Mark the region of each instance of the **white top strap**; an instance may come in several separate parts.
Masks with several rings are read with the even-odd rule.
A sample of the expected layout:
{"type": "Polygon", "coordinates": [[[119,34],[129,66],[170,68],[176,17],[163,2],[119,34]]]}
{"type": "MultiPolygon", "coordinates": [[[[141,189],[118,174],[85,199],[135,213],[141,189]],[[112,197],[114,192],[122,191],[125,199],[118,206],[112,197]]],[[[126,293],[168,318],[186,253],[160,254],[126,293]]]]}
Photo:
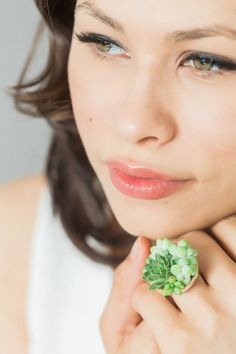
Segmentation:
{"type": "Polygon", "coordinates": [[[97,263],[90,259],[74,246],[66,234],[59,219],[53,216],[50,194],[47,186],[41,197],[33,235],[28,290],[27,320],[30,343],[29,354],[104,354],[105,352],[99,332],[99,319],[111,289],[113,272],[110,266],[97,263]]]}

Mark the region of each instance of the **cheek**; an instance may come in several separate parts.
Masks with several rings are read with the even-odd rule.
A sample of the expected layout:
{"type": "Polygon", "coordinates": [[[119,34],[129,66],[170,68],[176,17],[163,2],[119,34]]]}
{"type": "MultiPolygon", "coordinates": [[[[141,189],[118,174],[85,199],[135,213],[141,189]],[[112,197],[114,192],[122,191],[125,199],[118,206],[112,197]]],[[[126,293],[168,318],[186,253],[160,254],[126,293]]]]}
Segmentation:
{"type": "Polygon", "coordinates": [[[105,125],[103,121],[103,118],[99,116],[99,108],[97,107],[95,102],[90,99],[90,94],[86,95],[86,91],[81,91],[79,86],[75,85],[73,92],[73,108],[76,125],[82,142],[88,157],[93,166],[93,155],[98,149],[98,148],[102,143],[102,139],[104,139],[105,131],[105,125]],[[79,94],[80,91],[83,94],[79,94]]]}
{"type": "Polygon", "coordinates": [[[90,128],[90,134],[98,135],[96,134],[104,135],[109,129],[109,136],[111,132],[111,118],[119,107],[119,103],[123,96],[124,74],[124,70],[114,70],[113,66],[106,63],[103,64],[91,54],[88,54],[87,50],[82,47],[73,41],[69,57],[68,68],[69,86],[74,114],[79,131],[82,135],[87,133],[87,129],[90,128]]]}
{"type": "Polygon", "coordinates": [[[104,142],[104,136],[108,136],[106,132],[105,133],[106,125],[103,120],[103,117],[99,115],[100,110],[95,98],[92,99],[89,89],[84,88],[79,80],[74,79],[70,86],[72,103],[75,120],[79,135],[86,153],[87,157],[96,172],[96,161],[98,156],[101,155],[101,146],[105,145],[104,142]]]}
{"type": "Polygon", "coordinates": [[[94,81],[89,75],[88,71],[83,70],[83,64],[80,60],[80,67],[73,65],[73,59],[69,63],[69,84],[73,110],[76,123],[82,141],[86,148],[88,146],[95,145],[97,141],[104,133],[104,129],[106,126],[106,119],[103,107],[105,107],[104,97],[108,97],[100,85],[99,88],[94,81]]]}
{"type": "Polygon", "coordinates": [[[207,95],[201,98],[196,96],[194,100],[189,100],[187,105],[185,101],[185,112],[183,112],[184,121],[183,124],[185,134],[188,136],[189,143],[197,146],[207,154],[218,154],[225,157],[229,154],[236,153],[236,99],[234,103],[226,93],[226,99],[212,95],[213,97],[207,97],[207,95]]]}

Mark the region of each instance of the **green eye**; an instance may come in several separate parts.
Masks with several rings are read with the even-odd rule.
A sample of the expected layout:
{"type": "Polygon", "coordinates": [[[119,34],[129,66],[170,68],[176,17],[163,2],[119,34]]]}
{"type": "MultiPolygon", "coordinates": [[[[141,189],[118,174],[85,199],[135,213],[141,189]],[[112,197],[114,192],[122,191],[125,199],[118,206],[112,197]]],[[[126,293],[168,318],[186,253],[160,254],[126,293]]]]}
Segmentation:
{"type": "Polygon", "coordinates": [[[211,54],[205,54],[201,52],[196,52],[191,54],[183,60],[183,66],[191,67],[197,71],[200,72],[212,74],[216,74],[221,73],[224,71],[235,71],[236,69],[236,64],[233,62],[220,57],[214,56],[211,54]]]}
{"type": "Polygon", "coordinates": [[[102,52],[109,52],[110,48],[110,45],[109,48],[107,44],[103,44],[99,43],[95,45],[97,46],[96,47],[102,52]]]}
{"type": "Polygon", "coordinates": [[[195,68],[199,70],[210,71],[214,66],[214,64],[212,60],[208,59],[208,60],[204,58],[199,58],[201,59],[195,59],[193,60],[195,68]]]}
{"type": "Polygon", "coordinates": [[[110,43],[106,41],[103,42],[105,43],[99,42],[101,43],[96,43],[96,48],[103,53],[112,54],[117,55],[122,54],[122,48],[112,43],[110,43]]]}
{"type": "Polygon", "coordinates": [[[119,42],[113,40],[106,36],[93,33],[88,34],[82,33],[76,33],[74,34],[76,39],[83,43],[92,43],[94,44],[96,49],[95,54],[101,57],[105,58],[110,56],[110,57],[122,55],[127,55],[127,52],[122,46],[119,42]]]}

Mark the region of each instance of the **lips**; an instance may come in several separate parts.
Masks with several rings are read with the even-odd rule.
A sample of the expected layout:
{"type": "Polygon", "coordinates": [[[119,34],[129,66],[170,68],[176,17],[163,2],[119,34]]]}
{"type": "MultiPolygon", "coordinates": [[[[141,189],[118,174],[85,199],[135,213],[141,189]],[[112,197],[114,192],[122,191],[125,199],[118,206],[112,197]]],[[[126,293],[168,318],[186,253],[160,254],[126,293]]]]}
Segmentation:
{"type": "Polygon", "coordinates": [[[162,173],[141,163],[135,162],[131,160],[122,160],[108,159],[110,160],[106,160],[106,162],[109,166],[110,168],[119,170],[128,175],[131,176],[139,178],[143,178],[156,179],[164,181],[186,181],[186,179],[182,179],[162,173]]]}
{"type": "Polygon", "coordinates": [[[119,160],[110,160],[106,161],[109,167],[109,171],[111,180],[114,187],[122,193],[127,195],[131,197],[142,199],[158,199],[163,198],[171,194],[176,192],[185,185],[188,180],[184,179],[181,179],[162,173],[144,165],[130,160],[129,161],[119,160]]]}

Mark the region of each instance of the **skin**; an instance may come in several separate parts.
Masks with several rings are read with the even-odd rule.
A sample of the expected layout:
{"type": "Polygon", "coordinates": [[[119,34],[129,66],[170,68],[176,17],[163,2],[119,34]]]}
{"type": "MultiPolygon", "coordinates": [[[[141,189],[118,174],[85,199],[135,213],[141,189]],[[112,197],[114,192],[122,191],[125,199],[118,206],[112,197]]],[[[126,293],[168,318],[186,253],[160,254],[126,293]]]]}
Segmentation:
{"type": "Polygon", "coordinates": [[[169,298],[165,298],[156,291],[149,291],[147,283],[140,281],[140,275],[150,244],[150,240],[140,236],[138,251],[128,256],[115,270],[113,285],[108,301],[100,320],[100,328],[105,347],[108,354],[188,354],[206,353],[211,354],[233,354],[236,350],[235,336],[236,322],[236,302],[235,298],[236,284],[236,249],[235,244],[236,222],[235,215],[220,221],[213,226],[211,230],[215,236],[215,240],[203,231],[193,231],[175,239],[177,241],[183,238],[188,240],[193,246],[199,250],[199,258],[200,274],[192,287],[186,292],[181,295],[173,295],[169,298]],[[227,255],[224,249],[230,248],[233,259],[227,255]],[[220,241],[223,247],[218,246],[220,241]]]}
{"type": "Polygon", "coordinates": [[[101,319],[101,331],[108,354],[142,353],[153,354],[196,354],[200,352],[234,354],[236,346],[232,333],[236,330],[235,296],[236,284],[236,232],[236,195],[234,191],[236,171],[236,102],[235,97],[236,71],[219,71],[207,75],[193,66],[180,64],[187,51],[199,51],[225,57],[236,62],[236,41],[220,36],[174,43],[164,43],[164,37],[170,31],[206,26],[216,23],[223,23],[235,28],[236,18],[236,1],[201,0],[195,3],[184,0],[172,1],[150,0],[146,1],[132,0],[112,1],[96,0],[96,5],[110,16],[121,22],[127,33],[122,34],[108,27],[81,10],[75,13],[74,32],[97,32],[120,42],[127,50],[106,57],[100,60],[97,45],[81,43],[73,37],[68,64],[69,85],[76,123],[90,162],[100,181],[115,216],[122,227],[135,236],[146,235],[141,240],[141,250],[135,259],[127,258],[117,269],[114,275],[114,282],[108,303],[101,319]],[[188,239],[195,249],[200,250],[199,263],[200,274],[194,286],[184,294],[167,299],[154,291],[147,291],[147,286],[140,278],[140,273],[149,252],[150,241],[160,237],[167,237],[177,241],[180,237],[188,239]],[[159,200],[145,200],[130,197],[119,192],[112,184],[104,159],[116,156],[128,158],[148,164],[161,172],[191,181],[177,192],[159,200]],[[116,317],[116,327],[110,325],[116,317]]]}
{"type": "MultiPolygon", "coordinates": [[[[236,72],[223,72],[205,79],[194,67],[176,65],[187,51],[202,51],[228,57],[236,61],[236,42],[221,36],[189,41],[181,43],[164,45],[162,40],[168,31],[203,26],[218,22],[234,26],[236,18],[234,2],[228,1],[220,1],[216,3],[212,0],[193,3],[188,1],[151,1],[145,2],[133,0],[117,2],[98,0],[95,4],[109,15],[121,22],[126,29],[126,34],[119,33],[86,14],[86,11],[77,11],[75,19],[75,32],[90,31],[101,33],[119,41],[129,49],[111,61],[106,58],[101,61],[95,53],[95,44],[81,43],[73,37],[68,65],[69,82],[74,113],[79,132],[91,163],[99,179],[116,218],[125,230],[136,236],[142,234],[151,239],[164,236],[171,238],[195,229],[203,229],[220,219],[236,211],[236,194],[231,192],[235,184],[236,166],[236,122],[235,115],[236,107],[235,94],[236,72]],[[150,201],[130,197],[118,191],[113,185],[110,179],[108,168],[103,160],[115,156],[129,158],[148,165],[164,173],[191,180],[186,186],[179,191],[164,198],[150,201]],[[132,12],[126,9],[132,7],[132,12]]],[[[121,54],[118,47],[116,53],[121,54]]]]}

